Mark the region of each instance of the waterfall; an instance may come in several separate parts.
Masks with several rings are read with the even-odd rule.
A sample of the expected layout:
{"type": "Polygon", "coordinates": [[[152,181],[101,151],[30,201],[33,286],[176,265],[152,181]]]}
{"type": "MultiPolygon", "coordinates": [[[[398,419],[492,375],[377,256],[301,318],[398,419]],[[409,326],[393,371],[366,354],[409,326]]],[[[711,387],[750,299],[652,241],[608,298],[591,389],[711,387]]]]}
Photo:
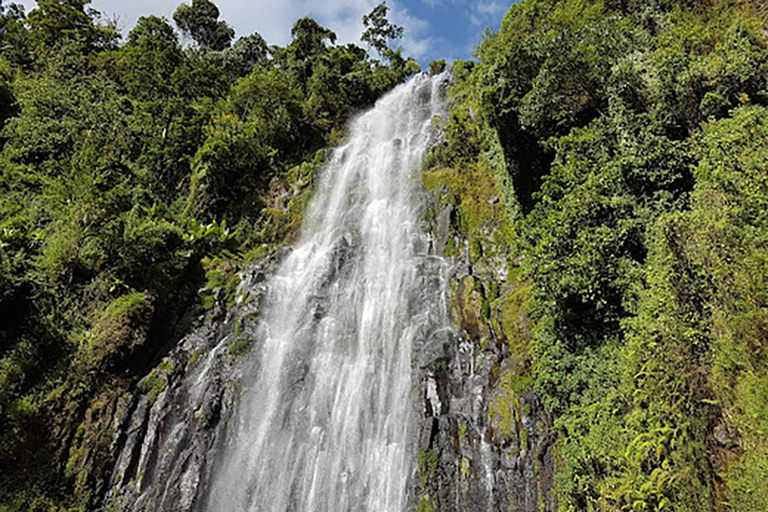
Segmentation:
{"type": "Polygon", "coordinates": [[[432,137],[434,116],[442,115],[447,107],[442,89],[446,78],[420,75],[386,95],[370,110],[350,123],[348,143],[334,151],[329,163],[323,168],[298,241],[269,284],[267,302],[259,324],[256,349],[243,379],[238,411],[229,424],[225,444],[219,451],[210,484],[207,511],[398,512],[409,505],[409,485],[415,469],[415,425],[418,402],[414,345],[424,333],[447,321],[434,276],[428,275],[428,238],[422,228],[420,178],[421,163],[432,137]]]}

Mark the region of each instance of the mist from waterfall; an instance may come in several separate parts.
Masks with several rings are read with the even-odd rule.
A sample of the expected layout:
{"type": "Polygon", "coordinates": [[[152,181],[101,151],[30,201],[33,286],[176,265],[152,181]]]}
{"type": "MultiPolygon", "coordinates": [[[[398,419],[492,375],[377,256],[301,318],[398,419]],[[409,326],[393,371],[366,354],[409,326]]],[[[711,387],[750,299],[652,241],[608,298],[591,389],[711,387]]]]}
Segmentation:
{"type": "Polygon", "coordinates": [[[429,239],[422,229],[420,175],[422,160],[433,137],[433,119],[446,111],[445,76],[419,75],[386,95],[370,110],[351,122],[347,144],[335,150],[319,175],[316,192],[307,212],[300,239],[272,279],[250,367],[245,373],[238,412],[231,420],[225,443],[217,457],[206,506],[209,511],[310,512],[398,512],[408,507],[409,488],[416,464],[414,434],[418,400],[414,346],[420,336],[448,322],[440,296],[441,280],[430,275],[429,239]]]}

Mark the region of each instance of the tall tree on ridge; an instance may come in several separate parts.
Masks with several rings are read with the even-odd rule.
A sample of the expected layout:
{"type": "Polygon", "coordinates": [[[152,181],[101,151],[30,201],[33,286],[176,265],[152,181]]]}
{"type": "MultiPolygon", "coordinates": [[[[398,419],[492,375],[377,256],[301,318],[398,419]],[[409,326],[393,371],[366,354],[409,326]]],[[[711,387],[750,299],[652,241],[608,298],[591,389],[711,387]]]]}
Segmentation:
{"type": "Polygon", "coordinates": [[[180,30],[191,37],[199,46],[217,51],[224,50],[230,46],[236,32],[224,21],[218,19],[220,14],[218,7],[209,0],[193,0],[191,4],[181,4],[173,14],[173,18],[180,30]]]}
{"type": "Polygon", "coordinates": [[[384,1],[375,7],[371,12],[363,17],[363,23],[366,28],[360,39],[365,42],[375,49],[380,56],[390,59],[395,51],[389,47],[389,42],[402,38],[404,28],[393,24],[389,21],[387,16],[389,8],[384,1]]]}

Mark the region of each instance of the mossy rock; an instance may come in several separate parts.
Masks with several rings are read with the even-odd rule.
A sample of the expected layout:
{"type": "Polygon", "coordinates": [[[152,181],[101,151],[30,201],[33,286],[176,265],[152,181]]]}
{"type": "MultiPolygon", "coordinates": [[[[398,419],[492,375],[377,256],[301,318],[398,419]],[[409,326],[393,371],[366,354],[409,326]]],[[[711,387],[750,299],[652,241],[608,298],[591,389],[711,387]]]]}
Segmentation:
{"type": "Polygon", "coordinates": [[[233,358],[241,357],[248,353],[251,349],[253,344],[253,340],[246,338],[240,338],[230,344],[227,348],[227,355],[233,358]]]}
{"type": "Polygon", "coordinates": [[[429,495],[424,495],[419,498],[419,501],[416,507],[416,512],[437,512],[437,508],[429,495]]]}
{"type": "Polygon", "coordinates": [[[112,367],[145,342],[151,319],[154,312],[153,299],[146,293],[132,292],[115,299],[104,308],[93,323],[89,339],[76,357],[75,365],[83,373],[97,368],[104,369],[112,367]]]}
{"type": "Polygon", "coordinates": [[[523,417],[530,412],[529,407],[522,404],[521,397],[532,389],[533,379],[529,374],[520,375],[510,371],[503,373],[500,382],[500,394],[492,400],[489,409],[489,415],[492,425],[496,431],[509,438],[518,439],[520,446],[525,447],[523,440],[523,417]]]}
{"type": "Polygon", "coordinates": [[[169,377],[173,370],[173,364],[170,359],[166,359],[139,382],[137,388],[140,393],[148,395],[151,404],[154,404],[158,397],[166,388],[169,382],[169,377]]]}
{"type": "Polygon", "coordinates": [[[465,331],[475,342],[483,342],[492,338],[487,319],[490,313],[487,301],[485,300],[482,283],[472,276],[465,276],[453,285],[452,304],[452,311],[453,317],[461,329],[465,331]]]}

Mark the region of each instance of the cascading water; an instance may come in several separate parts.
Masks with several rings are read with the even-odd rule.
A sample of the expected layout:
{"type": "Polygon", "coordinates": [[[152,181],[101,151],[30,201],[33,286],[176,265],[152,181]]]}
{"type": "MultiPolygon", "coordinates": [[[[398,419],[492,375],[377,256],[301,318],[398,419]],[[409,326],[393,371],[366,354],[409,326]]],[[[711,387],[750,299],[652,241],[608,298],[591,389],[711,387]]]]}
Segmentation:
{"type": "Polygon", "coordinates": [[[420,165],[431,138],[433,118],[446,110],[442,90],[446,77],[421,75],[392,91],[350,125],[349,143],[337,149],[323,171],[299,241],[270,283],[266,307],[259,326],[259,346],[241,384],[243,388],[237,415],[231,419],[224,447],[219,452],[208,492],[208,511],[315,512],[399,512],[408,506],[409,485],[414,469],[414,413],[417,401],[414,378],[414,342],[427,331],[448,325],[441,298],[432,295],[426,268],[428,239],[421,229],[419,181],[420,165]]]}

